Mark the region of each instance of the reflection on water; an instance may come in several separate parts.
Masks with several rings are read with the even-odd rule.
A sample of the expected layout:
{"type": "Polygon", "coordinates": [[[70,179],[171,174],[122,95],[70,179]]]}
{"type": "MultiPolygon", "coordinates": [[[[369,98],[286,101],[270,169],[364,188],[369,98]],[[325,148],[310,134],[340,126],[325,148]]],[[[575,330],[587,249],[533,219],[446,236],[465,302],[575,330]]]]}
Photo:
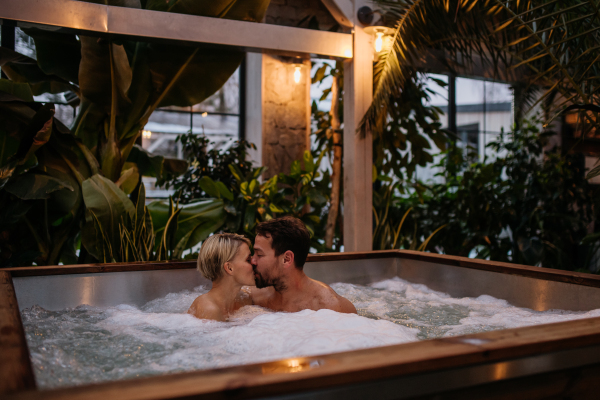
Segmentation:
{"type": "Polygon", "coordinates": [[[244,307],[227,322],[199,320],[185,313],[192,301],[207,290],[203,287],[168,295],[150,302],[140,308],[127,305],[105,308],[83,305],[76,308],[53,312],[36,306],[21,312],[38,384],[42,388],[48,388],[190,370],[206,369],[259,362],[274,361],[262,366],[262,373],[296,373],[319,367],[321,361],[304,357],[322,354],[500,329],[600,316],[600,310],[585,312],[546,311],[540,312],[511,306],[504,301],[487,296],[459,299],[396,278],[365,286],[339,283],[331,286],[340,294],[351,300],[357,308],[359,315],[340,314],[329,310],[306,310],[296,313],[277,313],[255,306],[244,307]]]}

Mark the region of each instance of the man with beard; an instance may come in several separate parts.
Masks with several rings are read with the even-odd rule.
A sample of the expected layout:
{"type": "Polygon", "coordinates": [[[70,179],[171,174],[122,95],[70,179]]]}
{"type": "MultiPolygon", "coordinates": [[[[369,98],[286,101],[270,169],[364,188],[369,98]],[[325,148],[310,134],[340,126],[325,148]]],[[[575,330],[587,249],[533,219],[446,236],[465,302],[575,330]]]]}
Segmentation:
{"type": "Polygon", "coordinates": [[[283,217],[264,222],[259,224],[256,230],[257,234],[254,246],[254,254],[250,260],[254,270],[256,287],[251,290],[251,296],[253,304],[279,311],[295,312],[307,309],[315,310],[328,309],[344,313],[357,313],[354,305],[348,300],[339,295],[328,285],[310,278],[303,273],[303,267],[310,249],[310,239],[308,231],[301,221],[292,217],[283,217]]]}

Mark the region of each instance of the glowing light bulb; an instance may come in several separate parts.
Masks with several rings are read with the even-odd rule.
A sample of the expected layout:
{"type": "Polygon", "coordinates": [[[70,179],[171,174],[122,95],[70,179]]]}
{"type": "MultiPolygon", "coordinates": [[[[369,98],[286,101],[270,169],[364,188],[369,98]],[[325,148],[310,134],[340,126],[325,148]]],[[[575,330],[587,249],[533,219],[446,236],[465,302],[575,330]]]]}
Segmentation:
{"type": "Polygon", "coordinates": [[[148,139],[150,139],[152,135],[152,132],[148,130],[143,130],[142,133],[142,137],[148,139]]]}
{"type": "Polygon", "coordinates": [[[375,50],[377,53],[381,52],[383,45],[383,32],[376,32],[376,37],[374,45],[375,45],[375,50]]]}
{"type": "Polygon", "coordinates": [[[208,112],[204,112],[200,115],[204,118],[208,116],[208,112]]]}
{"type": "Polygon", "coordinates": [[[295,84],[300,82],[301,74],[301,67],[299,66],[295,66],[294,77],[295,84]]]}

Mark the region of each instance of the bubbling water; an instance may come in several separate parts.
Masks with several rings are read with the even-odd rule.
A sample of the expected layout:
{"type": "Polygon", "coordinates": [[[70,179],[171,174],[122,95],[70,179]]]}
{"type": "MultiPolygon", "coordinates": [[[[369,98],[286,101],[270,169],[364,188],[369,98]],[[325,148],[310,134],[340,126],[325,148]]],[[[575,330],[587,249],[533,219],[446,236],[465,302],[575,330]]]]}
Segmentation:
{"type": "Polygon", "coordinates": [[[185,313],[195,298],[208,290],[203,287],[172,294],[152,301],[139,308],[127,305],[103,308],[86,305],[54,312],[35,306],[21,312],[38,385],[43,389],[174,372],[223,367],[293,357],[307,356],[404,343],[418,340],[599,316],[600,310],[585,312],[548,311],[539,312],[512,306],[505,301],[488,296],[458,299],[397,278],[366,286],[339,283],[331,285],[334,290],[354,303],[359,315],[337,313],[330,310],[306,310],[295,313],[274,312],[257,306],[245,306],[232,316],[228,322],[201,320],[185,313]]]}

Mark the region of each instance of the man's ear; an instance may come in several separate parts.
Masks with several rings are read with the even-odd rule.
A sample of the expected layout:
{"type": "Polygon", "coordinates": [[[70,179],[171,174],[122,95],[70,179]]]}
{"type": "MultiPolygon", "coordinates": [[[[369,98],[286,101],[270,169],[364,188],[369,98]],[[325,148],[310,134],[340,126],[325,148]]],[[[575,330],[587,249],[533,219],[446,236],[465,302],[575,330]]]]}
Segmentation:
{"type": "Polygon", "coordinates": [[[289,250],[284,253],[283,254],[283,259],[284,267],[289,267],[287,266],[294,267],[294,253],[290,250],[289,250]]]}

